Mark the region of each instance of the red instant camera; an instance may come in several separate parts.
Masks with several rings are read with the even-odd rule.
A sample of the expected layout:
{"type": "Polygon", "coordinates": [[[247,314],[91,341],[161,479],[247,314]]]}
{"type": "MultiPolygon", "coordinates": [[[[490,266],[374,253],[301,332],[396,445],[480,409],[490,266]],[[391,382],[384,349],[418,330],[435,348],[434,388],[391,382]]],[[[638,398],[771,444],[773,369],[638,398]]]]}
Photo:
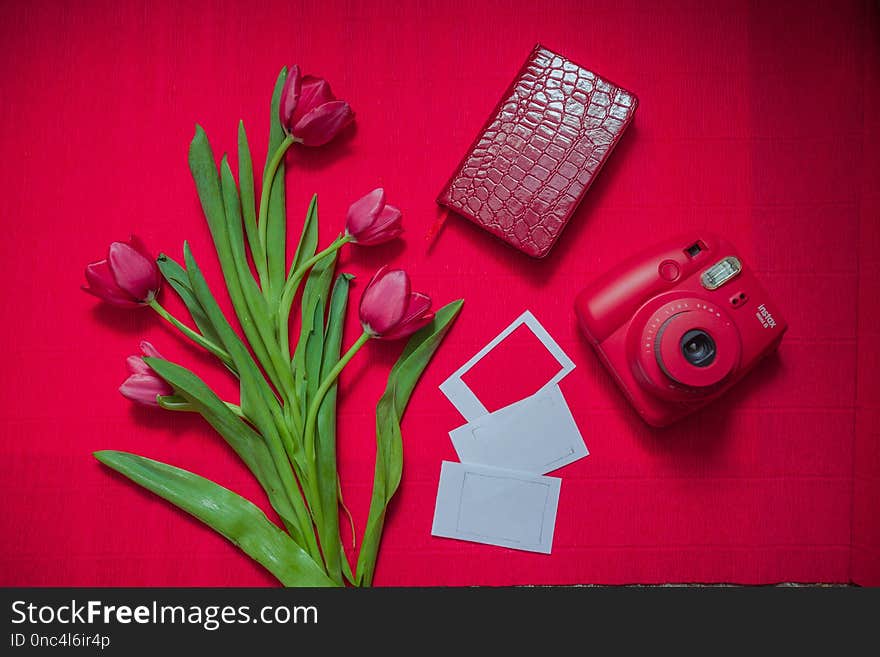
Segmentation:
{"type": "Polygon", "coordinates": [[[730,244],[711,235],[692,235],[662,244],[633,258],[597,279],[579,294],[575,306],[579,324],[600,357],[636,410],[650,426],[665,426],[698,409],[727,390],[779,344],[787,326],[779,310],[730,244]]]}

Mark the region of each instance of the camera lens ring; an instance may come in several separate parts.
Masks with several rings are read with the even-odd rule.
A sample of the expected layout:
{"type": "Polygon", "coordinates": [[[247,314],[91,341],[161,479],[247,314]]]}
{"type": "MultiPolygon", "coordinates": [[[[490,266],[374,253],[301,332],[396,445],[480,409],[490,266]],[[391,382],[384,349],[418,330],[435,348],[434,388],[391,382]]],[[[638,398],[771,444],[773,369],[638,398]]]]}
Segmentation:
{"type": "Polygon", "coordinates": [[[674,319],[684,313],[676,313],[669,316],[657,330],[654,342],[654,353],[656,361],[663,373],[671,379],[675,380],[675,378],[668,370],[664,362],[661,351],[661,347],[663,343],[663,335],[674,319]]]}
{"type": "Polygon", "coordinates": [[[717,353],[717,348],[714,340],[710,334],[703,329],[698,328],[690,330],[683,335],[680,341],[680,350],[686,362],[695,367],[703,368],[708,366],[715,361],[717,353]]]}
{"type": "Polygon", "coordinates": [[[702,298],[674,296],[659,304],[648,304],[635,315],[627,337],[627,352],[633,374],[639,383],[646,386],[655,394],[664,398],[678,400],[691,399],[695,395],[706,394],[727,378],[739,363],[742,346],[738,328],[723,308],[710,305],[702,298]],[[712,363],[704,367],[697,367],[686,360],[681,348],[681,339],[688,331],[699,328],[709,334],[716,345],[716,354],[712,363]]]}

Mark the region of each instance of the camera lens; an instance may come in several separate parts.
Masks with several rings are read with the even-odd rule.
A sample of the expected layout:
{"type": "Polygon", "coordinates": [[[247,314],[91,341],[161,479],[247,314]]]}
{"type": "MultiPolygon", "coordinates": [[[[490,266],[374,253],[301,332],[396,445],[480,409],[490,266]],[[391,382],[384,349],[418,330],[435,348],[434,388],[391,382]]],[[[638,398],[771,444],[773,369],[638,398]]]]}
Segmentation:
{"type": "Polygon", "coordinates": [[[709,334],[704,331],[699,329],[689,331],[682,337],[680,345],[682,354],[687,362],[696,367],[705,367],[711,364],[715,360],[716,352],[716,346],[714,341],[709,334]]]}

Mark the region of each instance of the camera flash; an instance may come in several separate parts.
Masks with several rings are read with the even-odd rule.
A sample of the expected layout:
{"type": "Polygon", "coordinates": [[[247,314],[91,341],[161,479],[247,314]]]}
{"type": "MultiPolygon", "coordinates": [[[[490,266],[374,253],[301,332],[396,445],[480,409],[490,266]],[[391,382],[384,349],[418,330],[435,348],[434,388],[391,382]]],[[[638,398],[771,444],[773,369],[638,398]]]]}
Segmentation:
{"type": "Polygon", "coordinates": [[[736,257],[730,256],[725,258],[708,268],[701,276],[701,282],[704,288],[711,290],[715,290],[740,273],[743,267],[740,262],[736,257]]]}

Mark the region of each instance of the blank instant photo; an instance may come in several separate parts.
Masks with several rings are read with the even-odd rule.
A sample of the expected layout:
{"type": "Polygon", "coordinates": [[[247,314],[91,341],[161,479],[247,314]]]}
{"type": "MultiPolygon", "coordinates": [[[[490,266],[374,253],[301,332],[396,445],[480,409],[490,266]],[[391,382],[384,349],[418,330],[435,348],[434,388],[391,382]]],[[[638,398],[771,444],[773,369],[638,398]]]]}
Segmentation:
{"type": "Polygon", "coordinates": [[[454,447],[461,461],[537,474],[545,474],[584,457],[589,453],[559,386],[554,386],[449,432],[454,447]]]}
{"type": "Polygon", "coordinates": [[[561,481],[560,479],[468,463],[459,463],[443,461],[432,529],[433,535],[547,554],[551,552],[561,481]]]}

